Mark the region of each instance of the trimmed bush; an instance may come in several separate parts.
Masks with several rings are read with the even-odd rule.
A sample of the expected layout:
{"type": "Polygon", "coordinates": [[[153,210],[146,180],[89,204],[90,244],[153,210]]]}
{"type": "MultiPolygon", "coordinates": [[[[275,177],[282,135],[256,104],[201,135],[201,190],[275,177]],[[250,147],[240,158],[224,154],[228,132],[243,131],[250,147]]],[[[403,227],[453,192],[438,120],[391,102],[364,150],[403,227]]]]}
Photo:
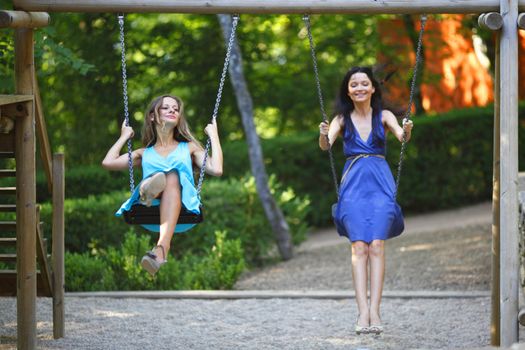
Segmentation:
{"type": "MultiPolygon", "coordinates": [[[[101,166],[96,165],[92,166],[80,166],[67,168],[65,174],[65,198],[84,198],[95,195],[104,194],[117,191],[129,191],[129,173],[125,171],[110,171],[103,169],[101,166]]],[[[37,173],[37,202],[46,202],[51,200],[51,194],[48,190],[46,178],[42,172],[37,173]]],[[[136,172],[134,178],[139,179],[140,172],[136,172]]]]}
{"type": "MultiPolygon", "coordinates": [[[[124,235],[130,228],[121,218],[117,218],[113,215],[127,197],[129,192],[121,191],[97,196],[92,195],[86,198],[70,199],[66,199],[64,204],[65,224],[65,243],[67,251],[78,252],[85,252],[90,248],[114,246],[121,246],[124,235]]],[[[52,219],[52,206],[48,203],[44,203],[41,208],[41,219],[44,223],[44,231],[46,235],[50,235],[52,219]]]]}
{"type": "MultiPolygon", "coordinates": [[[[189,250],[195,252],[210,246],[211,242],[214,238],[210,233],[218,229],[226,229],[230,238],[240,240],[245,254],[246,261],[251,264],[258,264],[275,245],[275,239],[271,228],[268,223],[257,193],[254,178],[249,176],[238,179],[207,180],[204,184],[202,198],[204,206],[204,222],[198,225],[187,234],[175,235],[174,244],[179,252],[185,252],[189,250]]],[[[292,236],[293,241],[296,245],[305,239],[308,225],[305,219],[309,209],[309,200],[298,196],[289,188],[284,190],[281,185],[276,182],[275,177],[270,177],[270,188],[277,203],[282,210],[288,223],[292,236]]]]}
{"type": "Polygon", "coordinates": [[[215,241],[212,246],[204,250],[202,256],[188,254],[181,259],[168,258],[167,262],[155,277],[151,276],[141,268],[139,263],[145,251],[151,248],[148,236],[139,236],[132,231],[128,231],[120,248],[111,247],[107,249],[95,250],[88,254],[66,253],[65,265],[66,271],[66,291],[129,290],[176,290],[199,289],[231,289],[245,267],[240,241],[227,239],[225,231],[215,233],[215,241]]]}
{"type": "MultiPolygon", "coordinates": [[[[459,110],[435,117],[416,117],[413,136],[407,148],[406,157],[403,165],[398,199],[405,213],[414,213],[462,206],[491,199],[492,186],[493,109],[490,107],[459,110]]],[[[320,150],[318,146],[318,132],[306,132],[298,135],[284,136],[262,141],[262,145],[268,172],[275,175],[278,181],[285,186],[289,186],[300,196],[308,196],[311,200],[311,212],[308,218],[309,224],[315,226],[331,225],[331,204],[336,201],[335,189],[330,168],[328,153],[320,150]]],[[[247,148],[245,142],[240,141],[224,144],[224,173],[228,176],[238,176],[249,170],[249,162],[247,148]]],[[[389,134],[387,150],[387,159],[395,177],[399,159],[400,143],[389,134]]],[[[345,161],[340,138],[333,149],[338,179],[345,161]]],[[[520,144],[525,143],[525,104],[520,107],[520,144]]],[[[520,169],[525,171],[525,152],[520,152],[520,169]]]]}
{"type": "MultiPolygon", "coordinates": [[[[242,179],[207,179],[204,184],[202,193],[205,221],[186,233],[174,235],[173,251],[176,256],[181,257],[189,253],[200,255],[215,243],[215,231],[226,230],[231,239],[239,239],[247,262],[254,263],[262,259],[274,245],[274,238],[256,192],[254,178],[246,177],[242,179]]],[[[127,197],[128,192],[115,192],[109,194],[76,199],[67,199],[64,206],[66,235],[65,239],[66,247],[69,251],[81,253],[89,249],[94,250],[121,246],[124,235],[128,230],[138,233],[144,233],[151,245],[158,235],[150,232],[139,226],[130,227],[120,218],[115,218],[114,213],[127,197]]],[[[305,218],[309,209],[309,200],[295,196],[292,190],[282,188],[272,176],[270,183],[271,189],[287,220],[295,243],[303,242],[308,227],[305,218]]],[[[51,222],[51,204],[43,204],[40,217],[47,224],[44,231],[49,234],[51,222]]]]}

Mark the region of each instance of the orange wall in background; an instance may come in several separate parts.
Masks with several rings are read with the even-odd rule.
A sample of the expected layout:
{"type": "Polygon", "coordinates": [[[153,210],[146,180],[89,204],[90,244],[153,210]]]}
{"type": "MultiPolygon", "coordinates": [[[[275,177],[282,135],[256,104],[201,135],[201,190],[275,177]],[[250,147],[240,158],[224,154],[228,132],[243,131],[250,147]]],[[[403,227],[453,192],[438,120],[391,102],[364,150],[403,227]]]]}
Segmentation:
{"type": "MultiPolygon", "coordinates": [[[[470,32],[463,29],[461,25],[462,15],[446,15],[437,20],[429,18],[424,36],[425,61],[424,66],[424,81],[421,88],[423,105],[427,112],[442,112],[450,109],[475,106],[483,106],[493,101],[493,81],[488,69],[486,60],[476,53],[472,36],[470,32]]],[[[384,20],[379,26],[380,37],[384,47],[378,58],[380,63],[389,63],[399,70],[385,86],[385,97],[390,101],[400,106],[405,106],[408,102],[408,81],[411,73],[415,55],[401,19],[384,20]]],[[[521,35],[522,51],[525,52],[525,36],[521,35]]],[[[521,54],[520,65],[525,64],[525,58],[521,54]]],[[[524,80],[521,75],[520,83],[524,80]]],[[[418,19],[415,19],[419,27],[418,19]]]]}
{"type": "Polygon", "coordinates": [[[519,64],[518,68],[519,74],[519,99],[521,100],[525,100],[525,30],[520,30],[519,33],[519,64]]]}

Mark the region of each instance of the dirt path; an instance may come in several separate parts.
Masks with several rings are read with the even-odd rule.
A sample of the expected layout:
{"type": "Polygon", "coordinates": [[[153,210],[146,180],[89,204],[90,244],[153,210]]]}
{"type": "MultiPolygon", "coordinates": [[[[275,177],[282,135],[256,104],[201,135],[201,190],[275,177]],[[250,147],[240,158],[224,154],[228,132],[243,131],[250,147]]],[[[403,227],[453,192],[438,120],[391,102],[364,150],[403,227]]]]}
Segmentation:
{"type": "MultiPolygon", "coordinates": [[[[484,224],[427,233],[417,233],[401,236],[387,242],[386,263],[385,290],[489,290],[491,274],[491,226],[484,224]]],[[[350,244],[344,241],[338,244],[298,251],[294,259],[269,267],[248,272],[242,276],[234,288],[245,290],[255,289],[314,290],[331,290],[352,289],[350,244]]]]}
{"type": "MultiPolygon", "coordinates": [[[[407,218],[405,232],[399,237],[386,241],[386,263],[385,290],[482,290],[486,291],[490,289],[491,245],[491,207],[489,202],[453,211],[448,211],[407,218]]],[[[314,290],[329,290],[352,289],[351,267],[351,256],[347,238],[339,237],[332,227],[316,233],[297,249],[295,258],[290,261],[279,263],[273,266],[254,270],[244,274],[234,288],[243,290],[257,289],[314,290]]]]}

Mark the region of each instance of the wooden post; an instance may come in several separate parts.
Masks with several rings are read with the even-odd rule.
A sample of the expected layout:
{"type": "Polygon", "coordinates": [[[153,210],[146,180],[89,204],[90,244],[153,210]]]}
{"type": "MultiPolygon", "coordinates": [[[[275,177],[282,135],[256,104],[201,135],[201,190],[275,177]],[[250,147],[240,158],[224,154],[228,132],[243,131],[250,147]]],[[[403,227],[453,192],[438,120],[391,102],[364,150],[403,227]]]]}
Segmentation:
{"type": "Polygon", "coordinates": [[[495,67],[494,90],[494,114],[493,147],[493,183],[492,206],[493,223],[492,224],[492,280],[491,289],[492,293],[491,306],[491,346],[500,346],[500,264],[500,204],[499,200],[500,194],[500,175],[499,171],[500,163],[500,71],[500,46],[499,41],[500,33],[497,33],[495,47],[495,67]]]}
{"type": "Polygon", "coordinates": [[[518,320],[519,278],[519,247],[517,187],[518,181],[518,35],[517,30],[518,0],[501,0],[500,12],[503,18],[503,25],[500,37],[500,139],[500,203],[500,306],[501,316],[500,321],[501,347],[509,347],[518,340],[518,320]]]}
{"type": "Polygon", "coordinates": [[[65,249],[64,244],[64,199],[65,195],[64,168],[64,154],[55,154],[53,158],[53,189],[52,196],[53,204],[52,239],[52,253],[53,275],[53,333],[55,339],[64,337],[64,253],[65,249]]]}
{"type": "MultiPolygon", "coordinates": [[[[36,349],[36,289],[37,285],[36,264],[36,196],[35,131],[35,115],[34,102],[28,102],[28,116],[17,118],[16,127],[16,141],[15,152],[17,171],[16,183],[17,203],[16,211],[17,223],[16,227],[17,245],[17,341],[18,349],[36,349]]],[[[17,94],[33,95],[34,54],[33,41],[33,29],[15,29],[15,70],[16,90],[17,94]]]]}
{"type": "MultiPolygon", "coordinates": [[[[475,13],[499,11],[500,0],[384,0],[380,1],[368,0],[300,0],[188,0],[184,1],[162,0],[144,0],[140,1],[124,0],[12,0],[16,9],[28,11],[67,12],[106,12],[167,13],[171,12],[184,13],[219,14],[224,13],[236,13],[269,14],[273,13],[290,14],[319,14],[323,13],[342,14],[354,13],[359,14],[388,14],[475,13]]],[[[518,0],[521,7],[525,7],[525,0],[518,0]]]]}

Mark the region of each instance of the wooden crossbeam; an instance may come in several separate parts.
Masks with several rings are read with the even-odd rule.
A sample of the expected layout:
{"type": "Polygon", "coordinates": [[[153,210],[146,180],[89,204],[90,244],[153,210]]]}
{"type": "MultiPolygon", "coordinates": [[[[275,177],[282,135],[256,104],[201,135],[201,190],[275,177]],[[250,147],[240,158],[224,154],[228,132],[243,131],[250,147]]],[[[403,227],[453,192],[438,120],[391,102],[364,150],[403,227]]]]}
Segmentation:
{"type": "MultiPolygon", "coordinates": [[[[457,13],[467,13],[500,12],[500,0],[349,0],[227,0],[144,0],[140,1],[122,0],[13,0],[15,8],[26,11],[67,12],[98,12],[173,13],[199,13],[204,14],[237,13],[268,14],[274,13],[291,14],[320,14],[324,13],[355,14],[378,14],[457,13]]],[[[525,9],[525,0],[519,0],[520,9],[525,9]]]]}
{"type": "Polygon", "coordinates": [[[0,106],[18,103],[32,101],[33,99],[33,95],[0,95],[0,106]]]}
{"type": "Polygon", "coordinates": [[[49,14],[42,12],[28,12],[18,11],[0,10],[0,28],[36,28],[48,26],[50,22],[50,18],[49,14]]]}

